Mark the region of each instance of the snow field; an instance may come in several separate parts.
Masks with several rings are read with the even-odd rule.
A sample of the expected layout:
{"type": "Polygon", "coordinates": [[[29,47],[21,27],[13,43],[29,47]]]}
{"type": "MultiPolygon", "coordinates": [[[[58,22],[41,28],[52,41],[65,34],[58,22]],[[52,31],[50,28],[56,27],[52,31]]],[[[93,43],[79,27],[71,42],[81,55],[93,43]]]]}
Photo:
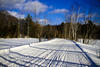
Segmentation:
{"type": "Polygon", "coordinates": [[[12,48],[10,48],[10,50],[5,49],[1,50],[0,51],[0,64],[1,66],[16,67],[86,67],[91,66],[91,62],[89,62],[89,60],[85,54],[75,45],[76,44],[71,41],[72,40],[59,39],[52,39],[54,40],[46,41],[47,42],[31,43],[30,45],[26,45],[12,48]]]}

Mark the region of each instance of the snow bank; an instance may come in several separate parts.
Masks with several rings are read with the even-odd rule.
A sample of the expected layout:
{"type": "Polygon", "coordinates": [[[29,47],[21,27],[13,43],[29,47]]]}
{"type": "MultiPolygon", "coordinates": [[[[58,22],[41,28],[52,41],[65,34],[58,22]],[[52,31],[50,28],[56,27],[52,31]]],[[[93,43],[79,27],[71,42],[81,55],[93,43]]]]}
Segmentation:
{"type": "Polygon", "coordinates": [[[11,38],[3,39],[4,38],[0,39],[0,51],[2,49],[6,49],[15,47],[25,45],[31,44],[30,43],[38,42],[40,41],[36,38],[11,38]]]}
{"type": "MultiPolygon", "coordinates": [[[[85,52],[87,52],[89,56],[90,56],[92,60],[96,62],[96,64],[100,65],[100,57],[99,59],[100,55],[100,40],[98,40],[94,43],[90,44],[84,44],[77,42],[85,52]]],[[[93,41],[92,40],[92,42],[93,42],[93,41]]]]}

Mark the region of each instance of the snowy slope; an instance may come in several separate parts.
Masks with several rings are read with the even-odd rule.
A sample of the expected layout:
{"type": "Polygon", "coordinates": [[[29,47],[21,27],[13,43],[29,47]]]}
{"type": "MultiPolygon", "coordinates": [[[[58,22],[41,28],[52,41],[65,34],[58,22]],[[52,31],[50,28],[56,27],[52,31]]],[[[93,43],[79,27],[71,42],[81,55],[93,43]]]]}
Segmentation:
{"type": "Polygon", "coordinates": [[[34,42],[39,42],[39,40],[35,38],[14,38],[10,39],[12,38],[9,38],[5,39],[0,39],[0,50],[3,49],[15,47],[25,45],[27,45],[34,42]]]}
{"type": "Polygon", "coordinates": [[[60,39],[54,39],[49,41],[37,43],[33,43],[29,45],[27,45],[16,47],[9,49],[0,50],[0,65],[2,66],[17,67],[26,67],[24,66],[29,67],[85,67],[89,66],[93,67],[92,65],[96,66],[94,65],[96,64],[92,64],[92,62],[86,54],[85,56],[85,54],[74,42],[70,40],[60,39]]]}
{"type": "Polygon", "coordinates": [[[97,63],[100,67],[100,40],[96,40],[96,42],[91,44],[84,44],[77,42],[84,51],[87,52],[87,53],[95,63],[97,63]]]}

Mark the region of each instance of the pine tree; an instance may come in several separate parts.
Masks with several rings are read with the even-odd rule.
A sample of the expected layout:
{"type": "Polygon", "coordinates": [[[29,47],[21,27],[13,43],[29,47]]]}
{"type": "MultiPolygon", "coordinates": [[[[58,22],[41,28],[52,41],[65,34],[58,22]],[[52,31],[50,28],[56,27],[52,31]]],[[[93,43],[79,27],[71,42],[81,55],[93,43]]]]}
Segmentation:
{"type": "Polygon", "coordinates": [[[32,20],[32,18],[29,13],[27,17],[26,16],[27,28],[27,37],[30,37],[30,31],[32,20]]]}

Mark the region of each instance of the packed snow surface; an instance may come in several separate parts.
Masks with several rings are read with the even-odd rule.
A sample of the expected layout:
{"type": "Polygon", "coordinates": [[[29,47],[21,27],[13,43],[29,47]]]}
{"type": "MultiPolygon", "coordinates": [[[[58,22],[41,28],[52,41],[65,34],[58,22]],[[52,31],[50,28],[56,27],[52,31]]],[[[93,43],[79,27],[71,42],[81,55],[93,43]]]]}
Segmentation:
{"type": "Polygon", "coordinates": [[[95,61],[92,61],[90,57],[84,52],[85,51],[80,48],[82,47],[78,47],[80,46],[74,42],[70,40],[60,39],[53,39],[53,40],[37,43],[32,43],[28,45],[28,44],[23,46],[15,47],[13,48],[0,50],[0,66],[17,67],[88,67],[88,66],[92,67],[96,66],[94,62],[95,61]]]}

